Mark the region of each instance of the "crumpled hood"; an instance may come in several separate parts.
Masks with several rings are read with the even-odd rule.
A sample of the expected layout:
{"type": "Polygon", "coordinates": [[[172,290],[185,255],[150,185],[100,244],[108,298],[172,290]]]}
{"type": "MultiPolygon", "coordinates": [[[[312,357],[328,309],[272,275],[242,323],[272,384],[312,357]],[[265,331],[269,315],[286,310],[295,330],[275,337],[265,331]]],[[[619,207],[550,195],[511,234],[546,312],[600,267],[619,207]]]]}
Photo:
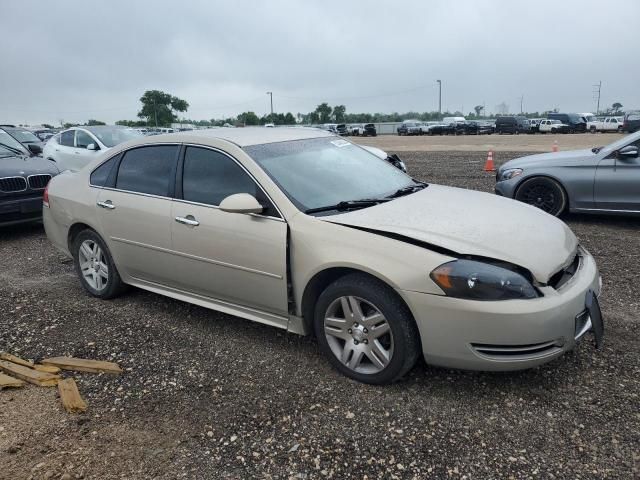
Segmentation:
{"type": "Polygon", "coordinates": [[[530,271],[536,280],[543,283],[572,260],[578,245],[575,235],[562,221],[534,207],[495,195],[475,191],[436,185],[431,185],[419,192],[371,207],[342,214],[318,218],[325,221],[397,234],[447,249],[462,255],[483,256],[512,263],[530,271]]]}

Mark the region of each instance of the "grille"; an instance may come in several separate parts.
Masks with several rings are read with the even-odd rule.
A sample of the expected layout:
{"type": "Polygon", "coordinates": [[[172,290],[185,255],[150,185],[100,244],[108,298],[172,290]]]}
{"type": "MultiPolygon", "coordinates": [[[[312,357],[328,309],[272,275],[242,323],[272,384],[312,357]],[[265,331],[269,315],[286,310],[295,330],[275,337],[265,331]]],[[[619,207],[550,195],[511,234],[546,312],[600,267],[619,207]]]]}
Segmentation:
{"type": "Polygon", "coordinates": [[[558,341],[554,340],[537,344],[519,345],[502,345],[480,344],[470,344],[474,351],[482,356],[497,360],[523,360],[539,358],[559,352],[561,349],[558,341]]]}
{"type": "Polygon", "coordinates": [[[14,192],[18,192],[26,190],[27,186],[26,178],[21,177],[7,177],[3,178],[0,178],[0,191],[7,193],[14,192]]]}
{"type": "Polygon", "coordinates": [[[29,187],[34,190],[44,189],[51,178],[51,175],[47,174],[41,174],[39,175],[33,175],[28,177],[29,187]]]}

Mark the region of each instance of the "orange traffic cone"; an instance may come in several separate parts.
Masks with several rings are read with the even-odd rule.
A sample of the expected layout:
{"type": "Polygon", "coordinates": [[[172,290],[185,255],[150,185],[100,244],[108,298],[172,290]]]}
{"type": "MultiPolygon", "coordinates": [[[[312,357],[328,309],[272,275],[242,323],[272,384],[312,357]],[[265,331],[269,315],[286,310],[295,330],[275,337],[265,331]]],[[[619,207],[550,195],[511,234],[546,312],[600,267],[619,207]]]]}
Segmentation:
{"type": "Polygon", "coordinates": [[[555,140],[552,147],[552,152],[558,152],[558,144],[557,140],[555,140]]]}
{"type": "Polygon", "coordinates": [[[489,150],[486,162],[485,161],[484,171],[489,172],[493,172],[495,171],[495,167],[493,159],[493,151],[489,150]]]}

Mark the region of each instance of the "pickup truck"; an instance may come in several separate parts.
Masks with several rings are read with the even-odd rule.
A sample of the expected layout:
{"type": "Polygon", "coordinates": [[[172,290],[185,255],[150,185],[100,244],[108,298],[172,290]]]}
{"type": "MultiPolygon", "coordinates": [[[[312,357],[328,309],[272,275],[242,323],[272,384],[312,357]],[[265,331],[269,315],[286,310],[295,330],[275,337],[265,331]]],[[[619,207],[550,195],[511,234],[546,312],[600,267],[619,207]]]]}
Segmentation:
{"type": "Polygon", "coordinates": [[[543,133],[568,133],[570,128],[569,125],[563,123],[559,120],[553,119],[544,119],[540,121],[538,132],[543,133]]]}
{"type": "Polygon", "coordinates": [[[622,132],[624,120],[623,117],[606,117],[605,119],[592,121],[588,123],[588,129],[591,133],[602,132],[622,132]]]}

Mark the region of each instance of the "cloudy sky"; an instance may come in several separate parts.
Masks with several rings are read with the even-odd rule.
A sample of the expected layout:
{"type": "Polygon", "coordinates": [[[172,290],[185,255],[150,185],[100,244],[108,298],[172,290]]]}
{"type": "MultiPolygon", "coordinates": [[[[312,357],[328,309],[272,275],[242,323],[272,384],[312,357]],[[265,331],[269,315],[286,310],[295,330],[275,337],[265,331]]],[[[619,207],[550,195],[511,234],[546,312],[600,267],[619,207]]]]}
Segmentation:
{"type": "Polygon", "coordinates": [[[520,110],[520,96],[524,97],[524,110],[595,111],[593,85],[602,80],[602,106],[617,102],[640,109],[640,67],[636,52],[639,39],[640,0],[517,1],[446,0],[442,1],[278,0],[218,0],[91,1],[62,0],[57,2],[0,0],[4,47],[0,51],[0,123],[83,122],[92,117],[107,122],[136,118],[141,94],[148,89],[159,89],[185,99],[192,105],[185,116],[196,119],[220,118],[249,110],[261,115],[269,111],[268,91],[273,91],[274,111],[309,112],[319,103],[345,104],[348,112],[432,111],[438,109],[438,79],[443,80],[442,109],[471,111],[474,105],[485,104],[489,113],[504,101],[513,113],[520,110]]]}

